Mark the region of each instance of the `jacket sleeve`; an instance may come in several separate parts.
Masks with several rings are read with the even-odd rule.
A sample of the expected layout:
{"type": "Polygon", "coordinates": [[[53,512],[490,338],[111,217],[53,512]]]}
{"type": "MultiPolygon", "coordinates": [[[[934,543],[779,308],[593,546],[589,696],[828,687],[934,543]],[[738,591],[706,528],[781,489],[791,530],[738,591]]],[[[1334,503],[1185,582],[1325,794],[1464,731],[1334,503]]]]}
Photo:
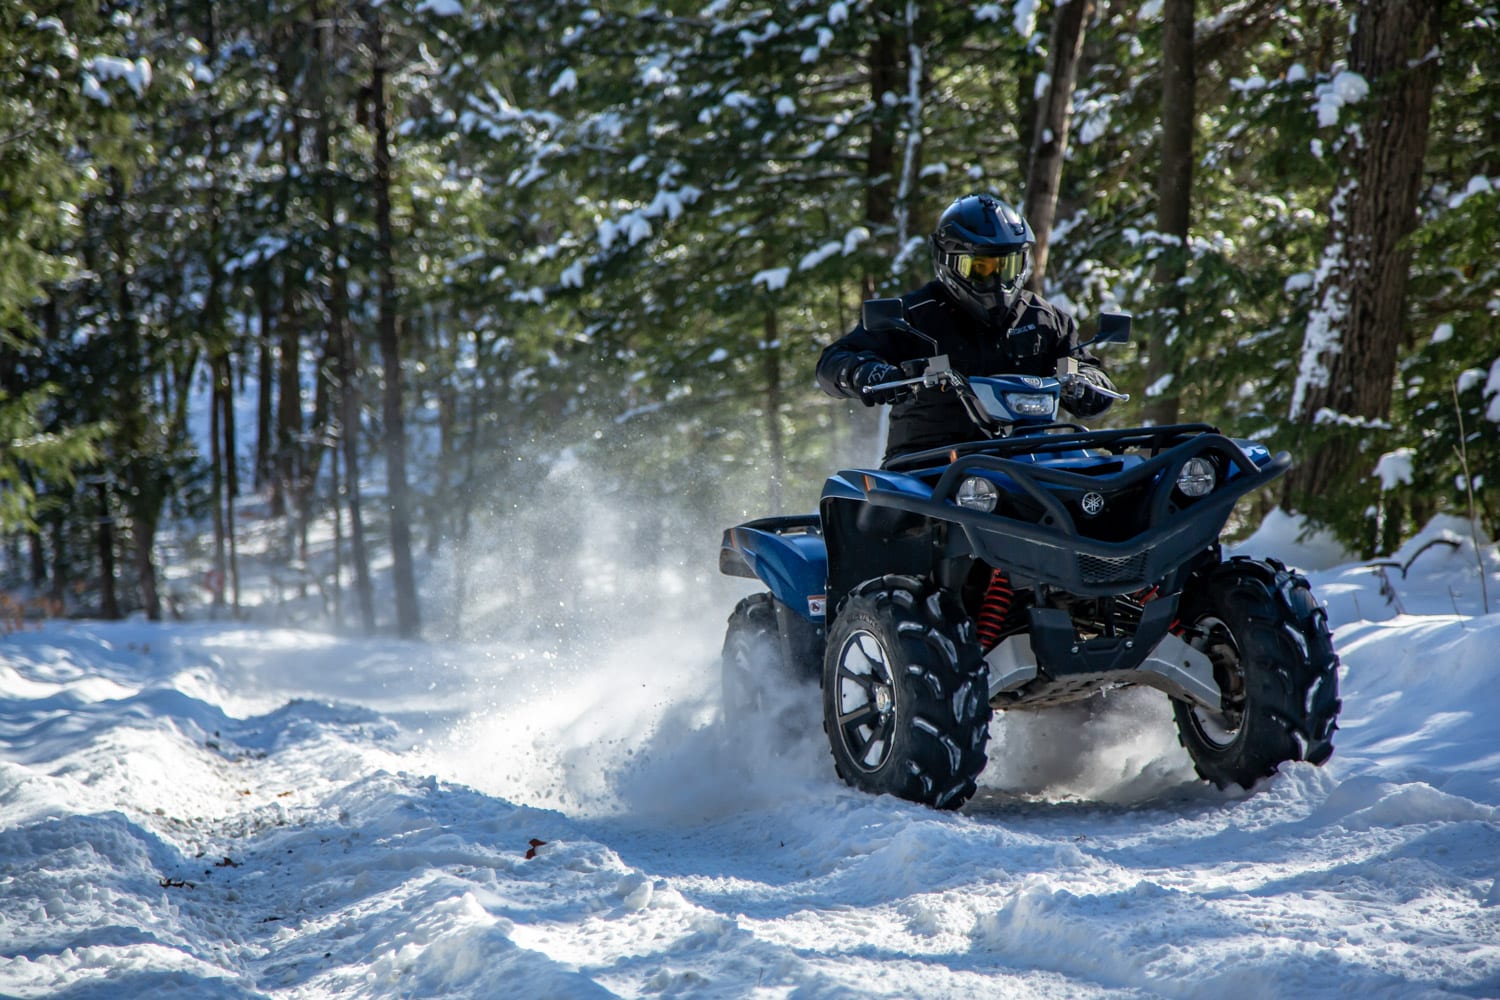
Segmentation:
{"type": "Polygon", "coordinates": [[[887,361],[888,345],[878,335],[872,334],[861,325],[856,325],[852,331],[830,345],[822,353],[816,367],[816,379],[825,393],[837,397],[857,398],[858,394],[850,383],[850,376],[858,366],[868,361],[887,361]]]}

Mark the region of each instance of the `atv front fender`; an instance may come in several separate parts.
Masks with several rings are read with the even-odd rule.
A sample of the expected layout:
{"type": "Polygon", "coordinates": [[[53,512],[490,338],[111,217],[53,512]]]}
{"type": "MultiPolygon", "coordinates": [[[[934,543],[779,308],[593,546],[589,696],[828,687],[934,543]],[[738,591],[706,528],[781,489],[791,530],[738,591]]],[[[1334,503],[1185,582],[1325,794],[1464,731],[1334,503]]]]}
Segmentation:
{"type": "Polygon", "coordinates": [[[720,571],[726,575],[762,580],[780,602],[808,621],[821,623],[825,616],[827,556],[819,515],[811,514],[758,519],[728,529],[724,532],[719,561],[720,571]]]}

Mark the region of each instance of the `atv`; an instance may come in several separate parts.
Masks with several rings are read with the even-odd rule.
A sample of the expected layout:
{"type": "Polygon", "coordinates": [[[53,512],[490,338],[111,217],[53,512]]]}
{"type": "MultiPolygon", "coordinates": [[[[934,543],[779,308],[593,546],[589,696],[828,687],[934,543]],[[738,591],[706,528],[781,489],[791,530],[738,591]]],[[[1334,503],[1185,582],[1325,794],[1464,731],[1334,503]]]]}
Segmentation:
{"type": "MultiPolygon", "coordinates": [[[[862,320],[870,330],[901,330],[932,342],[934,356],[909,366],[904,379],[873,387],[955,392],[985,438],[895,457],[876,469],[842,471],[825,481],[817,514],[762,518],[726,530],[720,552],[721,573],[758,580],[769,590],[742,599],[729,618],[722,662],[726,722],[761,709],[768,688],[815,677],[821,682],[824,726],[838,775],[853,787],[950,810],[974,795],[995,710],[1036,710],[1085,699],[1107,689],[1143,685],[1165,692],[1172,704],[1179,737],[1203,780],[1249,789],[1290,760],[1321,764],[1330,757],[1338,712],[1338,662],[1324,612],[1303,576],[1274,560],[1223,557],[1219,536],[1237,501],[1285,473],[1291,458],[1252,441],[1231,439],[1205,423],[1094,431],[1056,419],[1061,396],[1078,376],[1076,358],[1062,358],[1056,376],[969,376],[951,369],[934,342],[907,323],[900,299],[864,302],[862,320]]],[[[1104,313],[1092,344],[1128,341],[1131,317],[1104,313]]]]}

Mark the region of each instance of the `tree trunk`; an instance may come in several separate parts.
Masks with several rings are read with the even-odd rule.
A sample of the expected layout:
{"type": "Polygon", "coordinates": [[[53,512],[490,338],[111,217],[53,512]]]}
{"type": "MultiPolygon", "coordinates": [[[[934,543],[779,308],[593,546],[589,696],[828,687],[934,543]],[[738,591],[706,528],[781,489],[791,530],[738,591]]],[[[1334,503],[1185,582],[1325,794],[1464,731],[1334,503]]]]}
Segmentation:
{"type": "MultiPolygon", "coordinates": [[[[61,607],[65,599],[65,583],[69,577],[69,559],[68,554],[69,526],[66,519],[58,518],[50,528],[51,546],[51,579],[48,593],[61,607]]],[[[75,491],[72,501],[79,506],[83,506],[84,491],[75,491]]]]}
{"type": "Polygon", "coordinates": [[[219,378],[222,384],[221,407],[222,453],[224,465],[226,494],[224,506],[225,534],[228,550],[227,576],[220,576],[220,586],[228,584],[231,596],[231,605],[236,615],[239,610],[240,589],[237,557],[235,503],[240,491],[236,456],[237,440],[234,406],[232,363],[230,354],[226,350],[220,358],[221,368],[219,378]]]}
{"type": "Polygon", "coordinates": [[[930,74],[925,61],[919,3],[908,2],[904,8],[905,57],[903,89],[905,99],[903,147],[895,207],[896,257],[894,271],[898,275],[912,269],[911,257],[916,257],[918,269],[926,270],[930,255],[915,250],[914,235],[923,230],[930,232],[930,223],[919,217],[922,198],[919,183],[922,173],[925,97],[930,88],[930,74]]]}
{"type": "Polygon", "coordinates": [[[1161,163],[1157,181],[1157,229],[1168,245],[1161,247],[1154,274],[1157,306],[1148,341],[1147,381],[1151,387],[1163,383],[1156,396],[1146,400],[1142,413],[1147,421],[1161,426],[1178,421],[1180,403],[1179,366],[1180,339],[1185,333],[1183,322],[1187,300],[1180,282],[1187,272],[1195,129],[1194,0],[1165,0],[1161,106],[1161,163]]]}
{"type": "MultiPolygon", "coordinates": [[[[872,113],[865,165],[865,220],[872,234],[880,234],[892,225],[896,201],[895,153],[899,120],[894,107],[887,106],[884,99],[887,93],[899,95],[902,91],[901,70],[902,30],[890,10],[876,10],[876,34],[868,54],[868,73],[872,113]]],[[[847,407],[853,441],[851,460],[858,463],[875,462],[883,450],[884,423],[879,408],[855,404],[847,407]]],[[[889,292],[887,279],[872,271],[864,274],[858,291],[860,302],[889,292]]],[[[889,248],[884,259],[894,259],[894,248],[889,248]]],[[[856,305],[855,319],[860,311],[856,305]]]]}
{"type": "MultiPolygon", "coordinates": [[[[896,199],[895,154],[897,131],[897,120],[894,110],[886,105],[884,98],[887,93],[898,94],[902,91],[900,64],[901,36],[898,26],[891,17],[877,10],[876,34],[869,53],[869,77],[872,106],[871,133],[866,156],[865,215],[871,233],[878,234],[892,224],[896,199]]],[[[865,276],[862,294],[865,299],[876,296],[881,283],[874,273],[865,276]]]]}
{"type": "Polygon", "coordinates": [[[121,617],[117,595],[114,544],[113,517],[110,506],[108,488],[102,480],[95,486],[98,511],[97,551],[100,569],[100,617],[107,620],[115,620],[121,617]]]}
{"type": "Polygon", "coordinates": [[[257,492],[264,488],[273,475],[272,468],[274,450],[273,437],[274,323],[273,271],[268,267],[262,269],[256,280],[256,295],[259,318],[256,450],[253,486],[257,492]]]}
{"type": "Polygon", "coordinates": [[[30,565],[30,580],[32,588],[40,594],[48,585],[46,554],[43,538],[39,530],[31,529],[26,532],[30,565]]]}
{"type": "Polygon", "coordinates": [[[353,336],[343,335],[338,346],[339,432],[344,458],[344,478],[343,487],[350,518],[350,551],[354,574],[354,585],[362,626],[366,633],[373,633],[375,626],[373,591],[363,520],[360,482],[359,435],[361,406],[357,382],[358,366],[353,336]]]}
{"type": "Polygon", "coordinates": [[[335,448],[330,457],[330,474],[332,497],[331,507],[333,522],[332,599],[334,628],[342,627],[343,619],[342,555],[343,551],[343,525],[339,501],[340,489],[339,455],[335,448]]]}
{"type": "Polygon", "coordinates": [[[212,385],[210,411],[210,441],[212,521],[213,533],[213,561],[208,581],[212,606],[216,609],[223,607],[227,566],[225,521],[224,512],[226,490],[225,485],[223,442],[221,421],[224,410],[223,399],[225,388],[221,381],[222,375],[219,353],[215,352],[210,362],[212,385]]]}
{"type": "MultiPolygon", "coordinates": [[[[363,515],[360,476],[360,432],[361,422],[360,363],[356,341],[349,320],[347,279],[343,269],[336,266],[340,256],[336,253],[329,257],[334,263],[329,282],[327,367],[331,368],[331,376],[326,383],[336,399],[338,437],[343,457],[343,475],[340,483],[337,456],[334,461],[336,592],[335,618],[342,621],[342,585],[339,580],[342,546],[342,522],[337,513],[337,499],[341,491],[349,514],[349,554],[352,565],[354,596],[364,633],[372,633],[375,628],[374,594],[363,515]]],[[[329,184],[323,209],[335,249],[341,253],[333,194],[329,184]]],[[[331,168],[325,147],[325,167],[331,168]]],[[[330,22],[324,30],[331,33],[333,29],[330,22]]]]}
{"type": "Polygon", "coordinates": [[[1027,285],[1032,291],[1041,292],[1049,254],[1050,234],[1054,224],[1061,178],[1071,123],[1072,99],[1088,21],[1093,7],[1093,0],[1059,0],[1050,33],[1047,67],[1050,82],[1038,106],[1027,178],[1024,213],[1035,234],[1032,269],[1027,285]]]}
{"type": "Polygon", "coordinates": [[[296,477],[296,458],[302,426],[299,364],[301,341],[298,320],[292,313],[295,308],[289,286],[283,300],[283,313],[279,318],[279,347],[277,363],[277,402],[275,444],[272,460],[273,467],[270,515],[281,518],[289,512],[289,500],[296,477]]]}
{"type": "Polygon", "coordinates": [[[373,63],[372,82],[375,137],[374,156],[374,179],[376,207],[379,333],[380,347],[385,378],[382,409],[388,481],[387,485],[398,635],[414,638],[420,631],[420,615],[416,592],[411,546],[409,487],[407,479],[401,355],[398,330],[391,201],[392,169],[386,89],[386,53],[383,26],[377,13],[373,27],[373,63]]]}
{"type": "Polygon", "coordinates": [[[111,168],[108,196],[113,226],[114,281],[113,334],[119,348],[117,373],[118,443],[127,459],[120,470],[123,500],[130,516],[132,548],[142,604],[149,621],[161,620],[161,606],[153,555],[154,537],[167,485],[159,454],[149,432],[152,417],[148,412],[151,384],[131,280],[131,255],[133,234],[126,232],[126,205],[129,194],[120,171],[111,168]]]}
{"type": "Polygon", "coordinates": [[[162,614],[158,576],[154,560],[154,539],[158,524],[156,518],[145,516],[146,512],[138,510],[133,512],[131,536],[139,585],[143,604],[148,620],[155,622],[161,620],[162,614]]]}
{"type": "Polygon", "coordinates": [[[781,426],[782,384],[776,312],[768,310],[764,318],[764,342],[761,349],[764,366],[766,396],[765,407],[770,468],[768,488],[771,513],[779,516],[784,509],[783,484],[785,480],[785,444],[781,426]]]}
{"type": "Polygon", "coordinates": [[[435,556],[452,541],[455,501],[455,481],[457,464],[459,388],[453,381],[457,376],[456,356],[458,351],[453,350],[445,363],[446,375],[440,381],[437,388],[439,443],[438,465],[433,500],[430,506],[428,552],[429,556],[435,556]]]}
{"type": "Polygon", "coordinates": [[[1440,41],[1442,4],[1427,0],[1363,0],[1355,4],[1356,27],[1351,40],[1349,66],[1371,86],[1368,98],[1357,106],[1359,124],[1349,127],[1339,148],[1344,172],[1333,204],[1333,226],[1315,294],[1316,307],[1307,329],[1291,412],[1313,449],[1288,478],[1283,505],[1315,516],[1320,508],[1357,502],[1374,459],[1364,452],[1373,425],[1388,419],[1399,348],[1406,334],[1405,300],[1411,252],[1406,238],[1415,230],[1433,94],[1440,70],[1434,52],[1440,41]]]}
{"type": "MultiPolygon", "coordinates": [[[[289,260],[282,267],[279,325],[279,343],[276,428],[270,513],[274,517],[300,513],[289,509],[295,501],[293,493],[299,474],[298,463],[303,425],[300,373],[301,335],[301,306],[298,297],[303,274],[301,265],[289,260]]],[[[282,137],[282,152],[284,176],[289,179],[301,174],[301,125],[290,123],[282,137]]]]}
{"type": "MultiPolygon", "coordinates": [[[[475,379],[466,425],[467,429],[464,451],[464,474],[458,489],[459,502],[455,544],[451,547],[454,554],[454,598],[450,616],[452,633],[461,636],[469,589],[468,582],[471,570],[471,554],[468,542],[471,537],[474,507],[477,499],[478,462],[480,449],[482,415],[493,411],[491,396],[493,382],[488,379],[475,379]]],[[[476,328],[472,333],[474,344],[473,352],[476,359],[488,356],[489,348],[482,331],[476,328]]]]}

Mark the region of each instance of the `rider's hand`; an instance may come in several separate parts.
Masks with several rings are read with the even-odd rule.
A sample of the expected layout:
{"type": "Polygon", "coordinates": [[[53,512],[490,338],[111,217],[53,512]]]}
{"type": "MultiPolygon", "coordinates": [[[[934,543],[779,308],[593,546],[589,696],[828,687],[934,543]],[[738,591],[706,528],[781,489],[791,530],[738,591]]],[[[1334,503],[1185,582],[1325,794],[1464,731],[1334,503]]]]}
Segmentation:
{"type": "Polygon", "coordinates": [[[1113,399],[1097,391],[1101,387],[1113,391],[1114,385],[1103,371],[1090,365],[1081,365],[1076,375],[1068,381],[1062,392],[1062,400],[1066,408],[1075,415],[1083,417],[1093,416],[1103,412],[1112,404],[1113,399]]]}
{"type": "Polygon", "coordinates": [[[910,392],[910,387],[903,386],[867,391],[872,386],[902,379],[903,375],[900,369],[883,361],[869,360],[857,366],[850,374],[849,383],[866,406],[894,403],[910,392]]]}

